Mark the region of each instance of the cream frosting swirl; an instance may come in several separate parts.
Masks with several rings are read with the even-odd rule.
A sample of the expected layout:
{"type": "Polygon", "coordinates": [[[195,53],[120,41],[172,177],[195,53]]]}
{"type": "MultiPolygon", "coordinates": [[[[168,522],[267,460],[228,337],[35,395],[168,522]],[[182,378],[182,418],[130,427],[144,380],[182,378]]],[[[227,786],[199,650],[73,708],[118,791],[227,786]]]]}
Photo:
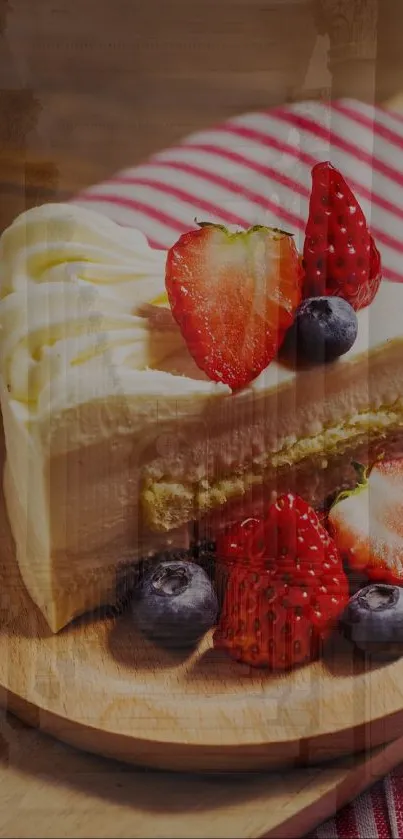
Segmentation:
{"type": "MultiPolygon", "coordinates": [[[[163,369],[166,358],[184,351],[183,340],[172,319],[167,326],[142,315],[142,308],[165,293],[165,252],[152,249],[141,231],[121,227],[102,215],[71,204],[49,204],[28,211],[17,218],[0,239],[0,283],[1,373],[11,398],[25,405],[31,415],[55,405],[63,409],[91,394],[101,398],[127,390],[133,394],[184,393],[185,376],[172,376],[175,370],[163,369]]],[[[227,389],[207,381],[199,373],[191,390],[209,394],[227,389]]]]}
{"type": "Polygon", "coordinates": [[[275,359],[251,384],[233,394],[227,386],[209,380],[195,363],[169,310],[151,304],[165,294],[165,252],[152,249],[140,231],[121,227],[104,216],[72,204],[50,204],[25,212],[4,232],[0,242],[0,383],[19,418],[37,428],[41,444],[57,446],[62,450],[118,433],[152,434],[166,422],[180,428],[183,419],[191,418],[211,429],[242,424],[245,411],[257,416],[264,411],[266,438],[274,437],[270,445],[275,451],[281,443],[276,439],[281,424],[281,438],[294,441],[301,435],[309,437],[357,412],[392,404],[401,393],[400,374],[392,363],[376,382],[368,373],[369,353],[374,368],[401,347],[402,336],[399,300],[403,291],[384,283],[372,305],[358,312],[359,326],[357,340],[349,352],[333,365],[297,371],[275,359]],[[323,395],[319,402],[312,397],[315,392],[323,395]]]}

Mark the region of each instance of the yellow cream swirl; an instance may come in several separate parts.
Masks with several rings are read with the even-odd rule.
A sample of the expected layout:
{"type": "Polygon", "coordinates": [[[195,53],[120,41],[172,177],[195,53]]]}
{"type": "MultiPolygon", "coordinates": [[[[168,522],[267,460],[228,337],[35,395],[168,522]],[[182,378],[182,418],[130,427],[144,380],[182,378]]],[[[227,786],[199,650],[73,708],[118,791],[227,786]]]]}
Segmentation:
{"type": "Polygon", "coordinates": [[[121,227],[97,213],[69,204],[48,204],[22,214],[3,234],[0,241],[0,328],[1,373],[11,398],[25,404],[34,412],[44,391],[59,387],[67,392],[70,376],[77,378],[77,366],[81,377],[101,374],[104,367],[142,371],[156,367],[184,344],[172,320],[172,328],[151,326],[150,319],[139,315],[143,306],[164,295],[166,253],[151,248],[143,234],[137,230],[121,227]]]}

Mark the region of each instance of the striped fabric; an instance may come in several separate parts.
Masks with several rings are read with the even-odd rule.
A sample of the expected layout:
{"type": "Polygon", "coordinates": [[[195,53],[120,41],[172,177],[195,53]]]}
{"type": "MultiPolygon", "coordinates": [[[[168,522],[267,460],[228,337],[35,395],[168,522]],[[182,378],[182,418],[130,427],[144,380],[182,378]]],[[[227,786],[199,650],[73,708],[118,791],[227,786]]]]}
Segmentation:
{"type": "MultiPolygon", "coordinates": [[[[330,160],[345,175],[360,201],[382,255],[384,279],[395,281],[403,281],[403,116],[348,99],[331,103],[303,102],[269,111],[242,115],[214,128],[187,137],[182,143],[154,155],[142,165],[122,171],[108,181],[92,187],[74,199],[74,203],[91,206],[121,224],[140,228],[154,247],[167,248],[197,220],[207,220],[242,227],[257,223],[284,227],[295,234],[298,245],[302,246],[311,180],[311,168],[317,161],[330,160]]],[[[403,835],[403,768],[391,774],[312,833],[310,839],[400,839],[403,835]]]]}
{"type": "Polygon", "coordinates": [[[106,213],[120,223],[140,228],[155,247],[169,247],[183,231],[194,225],[195,218],[239,226],[261,223],[280,225],[294,233],[301,245],[306,220],[312,167],[317,161],[328,159],[344,173],[359,199],[382,253],[385,279],[403,280],[403,238],[402,234],[403,212],[403,116],[348,99],[330,103],[304,102],[273,110],[239,116],[217,127],[188,137],[180,144],[160,152],[138,167],[121,172],[105,183],[92,187],[76,199],[106,213]]]}
{"type": "Polygon", "coordinates": [[[403,835],[403,767],[400,767],[383,780],[375,784],[369,791],[364,793],[311,833],[306,839],[402,839],[403,835]]]}

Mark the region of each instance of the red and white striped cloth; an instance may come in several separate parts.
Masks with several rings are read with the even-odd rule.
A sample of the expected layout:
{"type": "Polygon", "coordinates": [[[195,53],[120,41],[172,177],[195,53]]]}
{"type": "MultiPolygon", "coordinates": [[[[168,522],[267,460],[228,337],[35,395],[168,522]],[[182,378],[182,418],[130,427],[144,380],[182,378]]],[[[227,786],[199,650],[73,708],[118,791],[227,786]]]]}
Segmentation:
{"type": "Polygon", "coordinates": [[[238,116],[217,127],[187,137],[182,143],[153,155],[148,161],[138,167],[122,171],[108,181],[89,189],[77,197],[77,202],[91,204],[120,223],[140,228],[155,247],[169,247],[182,232],[194,225],[195,218],[240,226],[262,223],[281,225],[296,234],[298,243],[302,244],[311,180],[311,168],[317,161],[329,159],[345,175],[360,201],[383,257],[384,277],[391,280],[403,280],[403,116],[351,100],[343,99],[332,103],[304,102],[268,111],[238,116]]]}
{"type": "MultiPolygon", "coordinates": [[[[344,174],[360,201],[382,255],[384,279],[403,282],[403,115],[344,98],[331,103],[303,102],[271,110],[238,116],[214,128],[189,136],[179,144],[154,155],[142,165],[122,171],[106,182],[92,187],[74,199],[74,203],[86,205],[106,214],[120,224],[136,227],[144,232],[152,246],[167,248],[185,231],[194,225],[195,218],[243,227],[258,223],[284,227],[295,234],[298,246],[302,247],[311,181],[311,168],[318,161],[329,160],[344,174]]],[[[391,774],[311,834],[311,839],[401,839],[403,835],[403,768],[391,774]]]]}
{"type": "Polygon", "coordinates": [[[369,791],[365,792],[310,834],[306,839],[402,839],[403,835],[403,766],[402,766],[374,785],[369,791]]]}

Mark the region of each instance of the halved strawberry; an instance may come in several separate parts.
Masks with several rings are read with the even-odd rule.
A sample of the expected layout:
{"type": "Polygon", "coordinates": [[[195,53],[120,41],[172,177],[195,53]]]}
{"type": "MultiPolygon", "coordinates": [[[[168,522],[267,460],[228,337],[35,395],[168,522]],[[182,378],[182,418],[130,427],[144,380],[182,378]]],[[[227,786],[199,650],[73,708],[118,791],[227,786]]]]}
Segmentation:
{"type": "Polygon", "coordinates": [[[381,280],[381,259],[372,236],[368,229],[364,214],[356,198],[340,172],[328,162],[322,162],[312,168],[312,187],[304,247],[304,264],[305,272],[304,297],[331,295],[344,298],[357,310],[369,305],[377,293],[381,280]]]}
{"type": "Polygon", "coordinates": [[[343,493],[330,510],[328,518],[329,528],[340,552],[352,571],[364,574],[368,579],[403,585],[403,458],[389,461],[380,461],[374,465],[367,478],[362,481],[355,490],[343,493]]]}
{"type": "Polygon", "coordinates": [[[302,282],[301,262],[292,236],[280,230],[257,226],[246,231],[231,233],[223,226],[206,223],[180,237],[168,253],[166,267],[166,287],[172,311],[196,364],[213,380],[225,383],[236,390],[254,379],[275,357],[293,320],[294,313],[301,300],[302,282]]]}

